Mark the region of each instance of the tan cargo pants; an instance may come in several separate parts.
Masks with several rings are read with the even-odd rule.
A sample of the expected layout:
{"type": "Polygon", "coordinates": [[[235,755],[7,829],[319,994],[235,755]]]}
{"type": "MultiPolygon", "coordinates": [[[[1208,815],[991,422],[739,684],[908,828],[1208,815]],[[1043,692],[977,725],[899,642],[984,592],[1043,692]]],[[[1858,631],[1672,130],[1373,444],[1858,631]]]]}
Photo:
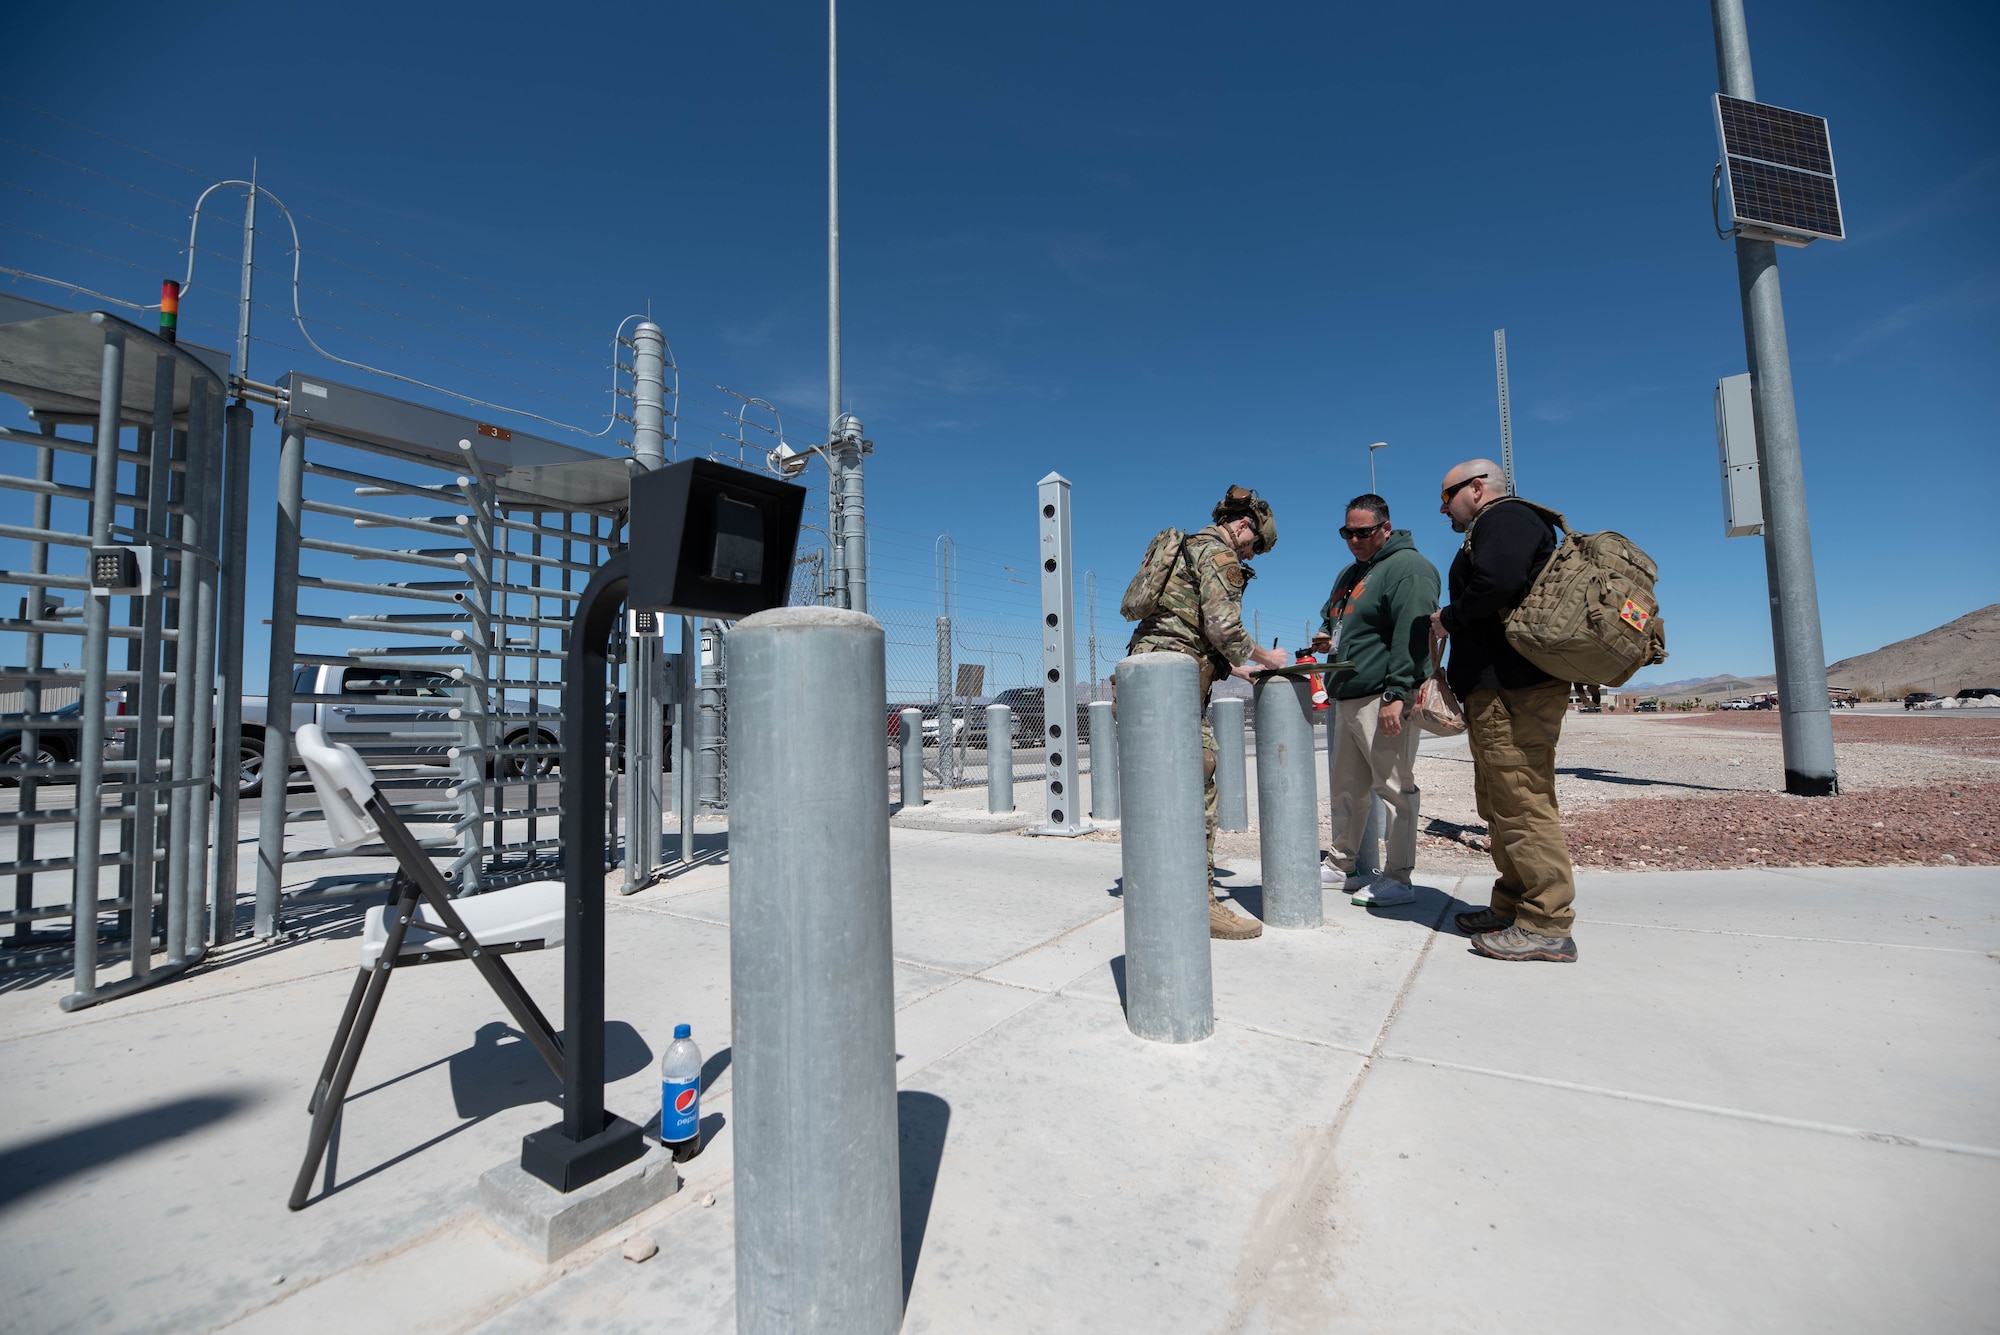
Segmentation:
{"type": "Polygon", "coordinates": [[[1555,751],[1568,701],[1567,683],[1553,681],[1529,688],[1475,691],[1464,701],[1473,760],[1477,811],[1488,826],[1491,853],[1498,875],[1491,892],[1490,906],[1528,930],[1554,937],[1570,936],[1573,924],[1574,875],[1562,832],[1554,785],[1555,751]]]}
{"type": "Polygon", "coordinates": [[[1352,875],[1374,793],[1382,797],[1388,814],[1381,871],[1385,877],[1408,884],[1413,877],[1420,815],[1420,792],[1413,771],[1420,731],[1406,706],[1402,731],[1394,737],[1380,729],[1381,696],[1333,701],[1336,717],[1332,732],[1329,787],[1331,815],[1332,859],[1344,874],[1352,875]]]}

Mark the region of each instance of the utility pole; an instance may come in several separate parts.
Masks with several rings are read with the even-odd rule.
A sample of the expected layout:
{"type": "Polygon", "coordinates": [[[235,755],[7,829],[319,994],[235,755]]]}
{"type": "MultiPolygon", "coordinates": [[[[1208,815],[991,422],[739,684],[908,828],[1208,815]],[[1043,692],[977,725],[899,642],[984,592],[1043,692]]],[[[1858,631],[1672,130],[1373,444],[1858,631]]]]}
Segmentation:
{"type": "Polygon", "coordinates": [[[1502,450],[1502,464],[1504,477],[1510,494],[1516,494],[1511,429],[1511,408],[1504,328],[1494,331],[1494,340],[1502,450]]]}
{"type": "MultiPolygon", "coordinates": [[[[1825,666],[1796,413],[1774,242],[1739,235],[1734,239],[1753,400],[1764,516],[1764,538],[1787,793],[1809,796],[1832,795],[1838,791],[1825,666]]],[[[1742,0],[1711,0],[1719,81],[1723,94],[1754,103],[1756,96],[1742,0]]]]}

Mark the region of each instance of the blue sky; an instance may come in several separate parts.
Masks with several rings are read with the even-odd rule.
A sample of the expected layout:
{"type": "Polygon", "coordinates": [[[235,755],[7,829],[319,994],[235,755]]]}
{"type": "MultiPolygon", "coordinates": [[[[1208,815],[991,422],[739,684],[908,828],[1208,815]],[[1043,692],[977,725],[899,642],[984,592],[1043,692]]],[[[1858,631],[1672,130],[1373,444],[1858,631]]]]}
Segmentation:
{"type": "MultiPolygon", "coordinates": [[[[1706,4],[1201,7],[1175,4],[953,6],[853,2],[841,20],[846,395],[879,446],[867,474],[882,599],[930,608],[932,539],[948,530],[1002,612],[1009,558],[1033,559],[1035,480],[1054,468],[1074,481],[1078,567],[1095,569],[1107,608],[1157,527],[1198,525],[1227,483],[1254,485],[1277,504],[1282,534],[1251,594],[1265,637],[1300,635],[1340,564],[1339,506],[1367,486],[1367,443],[1382,439],[1379,489],[1441,567],[1456,547],[1431,498],[1452,462],[1498,449],[1491,331],[1508,329],[1521,489],[1589,528],[1619,528],[1660,560],[1674,677],[1770,668],[1761,544],[1722,538],[1711,388],[1745,366],[1733,258],[1707,218],[1715,65],[1706,4]]],[[[14,70],[0,109],[0,262],[148,301],[177,258],[191,193],[260,159],[261,180],[304,216],[306,309],[321,343],[348,356],[595,429],[603,424],[602,349],[618,319],[651,303],[693,390],[711,382],[776,401],[794,438],[812,437],[825,413],[825,10],[790,1],[712,7],[40,5],[11,16],[17,49],[69,53],[14,70]]],[[[1760,98],[1829,118],[1851,240],[1780,253],[1829,659],[1863,652],[2000,598],[1990,478],[2000,461],[2000,12],[1988,5],[1751,3],[1748,13],[1760,98]]],[[[203,225],[203,281],[184,309],[185,338],[220,343],[231,329],[239,196],[203,225]]],[[[251,372],[331,371],[267,308],[251,372]]],[[[720,412],[689,402],[682,444],[716,445],[720,412]]],[[[261,413],[258,489],[268,496],[277,435],[261,413]]],[[[260,254],[284,268],[281,225],[266,215],[260,254]]],[[[267,275],[259,295],[284,308],[282,282],[267,275]]],[[[23,295],[89,304],[28,282],[23,295]]]]}

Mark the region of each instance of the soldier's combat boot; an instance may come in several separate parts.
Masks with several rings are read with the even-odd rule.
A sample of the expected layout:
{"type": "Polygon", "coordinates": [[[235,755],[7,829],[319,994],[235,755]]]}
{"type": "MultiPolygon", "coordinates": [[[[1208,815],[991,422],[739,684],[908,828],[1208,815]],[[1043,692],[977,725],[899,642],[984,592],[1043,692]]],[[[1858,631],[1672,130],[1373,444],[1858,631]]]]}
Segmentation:
{"type": "Polygon", "coordinates": [[[1260,937],[1263,930],[1263,924],[1256,919],[1236,914],[1211,895],[1210,906],[1210,934],[1212,939],[1225,940],[1245,940],[1260,937]]]}

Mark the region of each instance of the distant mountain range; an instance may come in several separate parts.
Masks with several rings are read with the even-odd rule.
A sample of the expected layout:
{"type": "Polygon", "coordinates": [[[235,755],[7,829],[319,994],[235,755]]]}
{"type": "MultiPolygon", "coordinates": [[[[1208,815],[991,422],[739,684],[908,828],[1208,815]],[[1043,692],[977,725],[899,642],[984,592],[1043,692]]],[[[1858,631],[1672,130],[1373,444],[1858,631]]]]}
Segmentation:
{"type": "MultiPolygon", "coordinates": [[[[1914,691],[1929,691],[1948,696],[1968,686],[2000,686],[2000,603],[1994,603],[1926,632],[1829,665],[1828,684],[1870,694],[1895,696],[1914,691]]],[[[1666,682],[1640,681],[1618,688],[1621,694],[1641,693],[1667,700],[1698,698],[1714,700],[1775,690],[1774,676],[1743,677],[1726,675],[1666,682]]]]}

